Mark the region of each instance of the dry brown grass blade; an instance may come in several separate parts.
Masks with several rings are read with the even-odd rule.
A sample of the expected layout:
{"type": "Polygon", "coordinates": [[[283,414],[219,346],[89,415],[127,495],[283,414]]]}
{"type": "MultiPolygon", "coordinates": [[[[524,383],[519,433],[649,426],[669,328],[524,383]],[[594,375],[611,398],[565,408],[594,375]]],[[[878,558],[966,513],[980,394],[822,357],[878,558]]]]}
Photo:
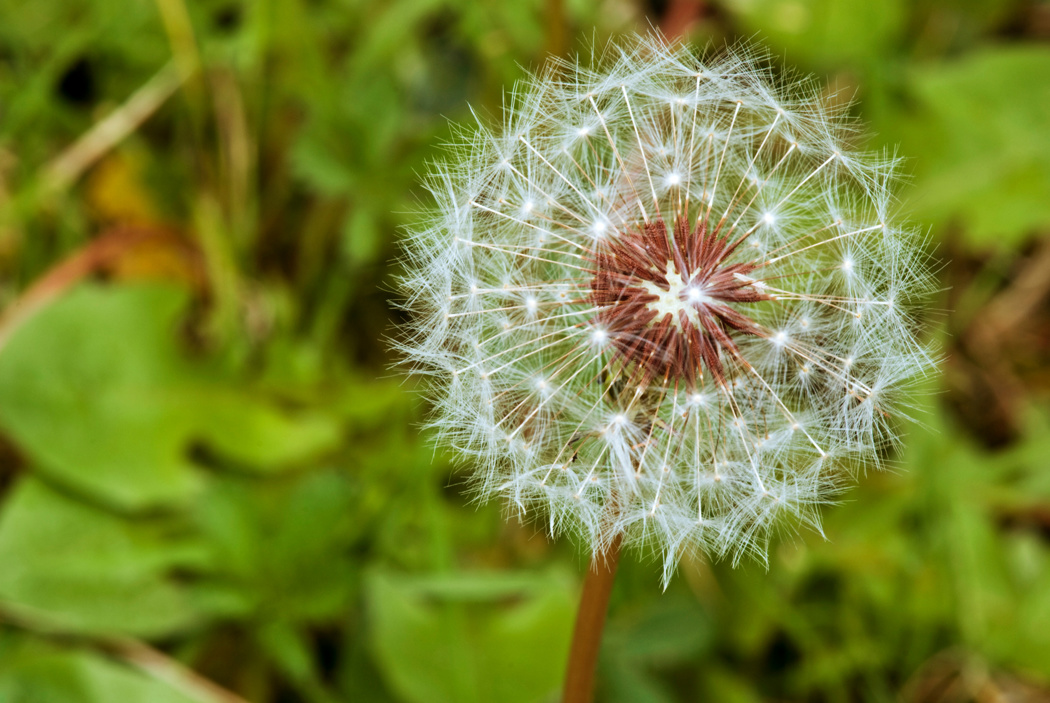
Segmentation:
{"type": "Polygon", "coordinates": [[[173,62],[169,62],[123,104],[91,128],[69,147],[42,168],[41,185],[44,191],[62,190],[72,184],[91,166],[133,132],[172,96],[186,78],[173,62]]]}
{"type": "Polygon", "coordinates": [[[98,237],[51,268],[35,281],[19,298],[0,313],[0,349],[20,324],[85,277],[107,269],[131,249],[152,241],[167,247],[187,249],[191,246],[174,231],[159,226],[130,225],[115,228],[98,237]]]}

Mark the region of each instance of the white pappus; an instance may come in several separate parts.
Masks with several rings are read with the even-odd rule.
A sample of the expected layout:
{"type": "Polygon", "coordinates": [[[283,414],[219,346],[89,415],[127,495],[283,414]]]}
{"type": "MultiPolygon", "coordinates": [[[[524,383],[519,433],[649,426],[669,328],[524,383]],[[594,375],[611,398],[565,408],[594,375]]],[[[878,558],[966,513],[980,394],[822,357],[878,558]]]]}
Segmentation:
{"type": "Polygon", "coordinates": [[[855,125],[809,81],[776,79],[765,57],[745,45],[706,59],[652,35],[612,45],[587,68],[560,59],[514,88],[499,127],[464,130],[446,162],[434,165],[427,180],[437,206],[408,238],[401,287],[412,319],[397,341],[414,371],[426,374],[438,439],[470,457],[480,497],[501,495],[521,513],[541,519],[551,534],[573,532],[600,554],[616,539],[662,556],[665,585],[685,552],[737,559],[749,553],[764,559],[771,528],[808,523],[819,529],[817,506],[832,497],[855,471],[879,466],[910,381],[934,367],[915,314],[934,283],[921,237],[891,221],[893,158],[852,150],[855,125]]]}

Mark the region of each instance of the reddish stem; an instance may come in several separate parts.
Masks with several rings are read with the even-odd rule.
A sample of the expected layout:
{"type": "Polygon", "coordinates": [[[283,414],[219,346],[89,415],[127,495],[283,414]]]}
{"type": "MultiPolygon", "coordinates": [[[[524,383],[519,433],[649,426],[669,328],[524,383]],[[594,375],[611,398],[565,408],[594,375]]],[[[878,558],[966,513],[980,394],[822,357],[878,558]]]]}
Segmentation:
{"type": "Polygon", "coordinates": [[[617,536],[604,554],[594,554],[584,585],[576,621],[563,692],[563,703],[592,703],[597,660],[611,592],[620,556],[621,538],[617,536]]]}

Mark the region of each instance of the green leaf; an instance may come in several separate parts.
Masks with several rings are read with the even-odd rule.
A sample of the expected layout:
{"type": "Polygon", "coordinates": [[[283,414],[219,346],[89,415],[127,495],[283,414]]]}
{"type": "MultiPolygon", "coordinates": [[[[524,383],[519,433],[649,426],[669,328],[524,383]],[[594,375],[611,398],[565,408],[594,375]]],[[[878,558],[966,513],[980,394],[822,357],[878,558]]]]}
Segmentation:
{"type": "Polygon", "coordinates": [[[750,32],[760,32],[764,41],[785,49],[793,62],[801,60],[808,63],[840,63],[847,60],[856,63],[871,61],[884,52],[900,34],[905,18],[905,5],[899,0],[888,0],[881,2],[847,3],[836,0],[727,0],[726,7],[750,32]]]}
{"type": "Polygon", "coordinates": [[[607,665],[603,662],[599,669],[600,683],[599,693],[604,692],[607,700],[611,703],[673,703],[676,699],[660,679],[651,673],[645,672],[638,667],[617,662],[613,665],[607,665]]]}
{"type": "Polygon", "coordinates": [[[283,469],[336,447],[341,439],[339,425],[329,417],[315,412],[300,412],[292,415],[248,394],[222,388],[204,387],[194,396],[183,397],[185,402],[200,409],[203,421],[194,427],[194,435],[222,457],[250,470],[271,472],[283,469]]]}
{"type": "Polygon", "coordinates": [[[549,700],[561,684],[575,610],[572,583],[562,574],[459,574],[437,577],[414,578],[374,570],[366,585],[366,601],[371,621],[372,651],[389,685],[406,701],[424,703],[500,701],[506,703],[526,703],[549,700]]]}
{"type": "MultiPolygon", "coordinates": [[[[1050,612],[1050,549],[1039,536],[1002,525],[1009,484],[1028,487],[1027,476],[1045,474],[1045,438],[1038,434],[1005,452],[986,454],[959,436],[944,416],[935,414],[929,417],[932,427],[916,428],[910,433],[906,461],[919,493],[917,504],[922,510],[928,544],[918,539],[910,544],[913,550],[926,548],[918,556],[937,568],[933,577],[942,579],[931,603],[922,609],[925,618],[933,608],[944,609],[967,648],[992,660],[1050,677],[1050,636],[1044,624],[1050,612]]],[[[1024,500],[1041,508],[1044,497],[1026,488],[1024,500]]],[[[909,592],[919,591],[910,583],[909,592]]]]}
{"type": "Polygon", "coordinates": [[[149,636],[161,636],[185,629],[199,619],[182,586],[170,575],[173,569],[196,560],[196,544],[168,533],[175,527],[161,518],[126,519],[84,504],[58,492],[34,478],[24,478],[7,497],[0,516],[0,598],[28,616],[64,630],[149,636]]]}
{"type": "Polygon", "coordinates": [[[88,652],[62,649],[25,639],[14,645],[0,661],[0,700],[9,703],[202,703],[207,699],[187,695],[160,681],[128,667],[88,652]]]}
{"type": "Polygon", "coordinates": [[[160,502],[185,500],[199,488],[199,479],[182,453],[191,419],[171,391],[186,383],[173,343],[174,325],[186,296],[173,288],[103,288],[85,285],[24,322],[0,352],[0,423],[38,464],[41,470],[72,486],[124,506],[140,507],[160,502]]]}
{"type": "Polygon", "coordinates": [[[612,651],[625,660],[662,665],[678,663],[699,655],[711,647],[714,641],[714,627],[706,613],[695,600],[666,596],[661,599],[649,604],[634,615],[618,619],[606,637],[604,647],[612,651]]]}
{"type": "Polygon", "coordinates": [[[213,608],[231,615],[284,622],[313,624],[330,621],[344,612],[359,581],[349,552],[358,530],[352,484],[335,471],[323,471],[266,483],[233,478],[216,481],[196,512],[196,518],[210,548],[210,570],[216,577],[197,589],[213,608]]]}
{"type": "Polygon", "coordinates": [[[0,351],[0,424],[44,473],[77,490],[126,509],[185,504],[202,488],[199,468],[186,457],[190,446],[198,441],[247,469],[270,471],[307,459],[338,444],[338,425],[317,415],[297,417],[212,377],[198,365],[188,363],[177,345],[176,330],[188,297],[181,290],[165,286],[84,286],[78,288],[24,322],[0,351]]]}
{"type": "Polygon", "coordinates": [[[317,191],[327,196],[340,196],[352,191],[355,184],[355,176],[348,160],[345,147],[316,127],[299,139],[291,152],[292,167],[296,175],[317,191]]]}
{"type": "Polygon", "coordinates": [[[749,680],[738,672],[727,670],[721,667],[710,667],[705,670],[701,683],[703,692],[698,700],[718,701],[722,703],[758,703],[763,699],[755,690],[757,681],[749,680]]]}
{"type": "Polygon", "coordinates": [[[374,261],[379,251],[382,239],[382,234],[377,224],[377,219],[374,213],[367,208],[358,206],[346,220],[343,227],[343,246],[349,261],[356,264],[370,263],[374,261]]]}
{"type": "Polygon", "coordinates": [[[917,67],[908,74],[907,89],[913,102],[898,124],[888,125],[891,136],[900,136],[902,149],[914,167],[915,182],[908,199],[917,217],[934,221],[955,220],[972,242],[985,246],[1014,246],[1028,236],[1033,229],[1050,225],[1050,136],[1045,124],[1050,110],[1050,83],[1037,77],[1050,75],[1050,50],[1039,46],[993,48],[975,52],[960,60],[917,67]]]}

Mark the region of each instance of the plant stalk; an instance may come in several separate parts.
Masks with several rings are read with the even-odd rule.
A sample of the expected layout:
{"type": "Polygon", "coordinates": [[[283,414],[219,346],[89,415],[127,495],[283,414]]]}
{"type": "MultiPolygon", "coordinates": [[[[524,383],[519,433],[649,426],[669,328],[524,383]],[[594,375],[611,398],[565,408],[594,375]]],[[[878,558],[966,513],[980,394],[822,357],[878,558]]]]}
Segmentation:
{"type": "Polygon", "coordinates": [[[605,553],[593,555],[584,584],[570,651],[563,693],[563,703],[592,703],[597,661],[611,593],[620,556],[621,538],[617,535],[605,553]]]}

